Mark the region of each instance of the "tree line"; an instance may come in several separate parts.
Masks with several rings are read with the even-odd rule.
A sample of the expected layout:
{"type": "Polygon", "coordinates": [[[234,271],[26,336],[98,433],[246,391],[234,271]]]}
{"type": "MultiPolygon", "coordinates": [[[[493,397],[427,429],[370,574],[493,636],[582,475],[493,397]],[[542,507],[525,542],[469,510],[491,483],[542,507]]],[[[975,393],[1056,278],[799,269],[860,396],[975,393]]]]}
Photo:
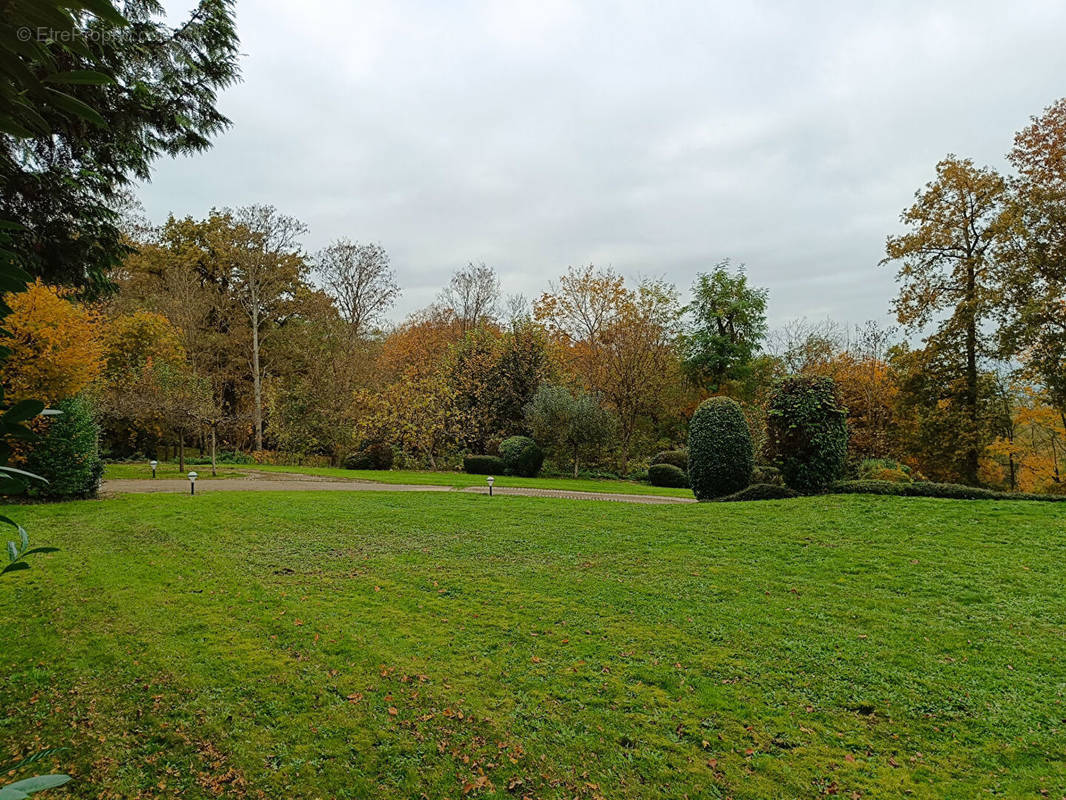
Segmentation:
{"type": "Polygon", "coordinates": [[[887,238],[884,265],[897,270],[899,292],[892,305],[901,328],[796,320],[772,331],[767,323],[768,290],[752,284],[746,271],[725,261],[695,276],[685,301],[678,287],[659,279],[628,281],[611,267],[571,266],[534,299],[503,295],[496,270],[480,262],[457,268],[435,302],[396,325],[386,320],[401,290],[382,246],[341,239],[312,254],[303,249],[306,225],[268,205],[214,210],[203,219],[172,217],[159,226],[129,220],[123,227],[125,255],[105,272],[107,292],[52,288],[43,280],[13,302],[8,328],[14,357],[3,369],[5,391],[54,401],[80,392],[91,398],[103,425],[105,450],[118,458],[186,450],[244,452],[262,460],[316,459],[336,465],[372,447],[389,447],[404,465],[451,469],[468,453],[493,453],[504,437],[526,433],[546,447],[557,470],[639,473],[654,453],[681,445],[694,409],[710,395],[737,399],[750,425],[757,457],[765,446],[767,403],[774,384],[791,375],[832,377],[847,412],[849,461],[900,467],[935,480],[1045,491],[1058,488],[1066,438],[1066,257],[1066,103],[1063,99],[1016,134],[1009,176],[950,155],[901,216],[903,231],[887,238]]]}

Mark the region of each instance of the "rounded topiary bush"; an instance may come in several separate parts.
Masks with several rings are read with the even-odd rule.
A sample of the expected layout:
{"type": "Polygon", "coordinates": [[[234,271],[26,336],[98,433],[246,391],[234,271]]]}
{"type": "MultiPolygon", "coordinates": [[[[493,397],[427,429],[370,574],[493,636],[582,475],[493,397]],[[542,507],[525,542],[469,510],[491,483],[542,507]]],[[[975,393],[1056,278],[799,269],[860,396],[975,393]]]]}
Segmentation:
{"type": "Polygon", "coordinates": [[[734,493],[746,487],[750,482],[754,462],[752,439],[746,418],[739,404],[730,398],[712,397],[701,404],[694,414],[689,426],[688,475],[696,499],[708,500],[734,493]]]}
{"type": "Polygon", "coordinates": [[[845,474],[848,436],[846,424],[846,409],[840,400],[835,382],[828,377],[794,376],[780,382],[775,389],[769,403],[767,417],[768,449],[780,469],[786,485],[802,493],[820,493],[845,474]]]}
{"type": "Polygon", "coordinates": [[[505,473],[505,468],[503,460],[499,457],[486,455],[469,455],[463,458],[463,467],[465,472],[469,474],[488,475],[499,475],[505,473]]]}
{"type": "Polygon", "coordinates": [[[658,452],[651,460],[651,465],[664,464],[672,465],[685,472],[688,470],[688,451],[681,449],[658,452]]]}
{"type": "Polygon", "coordinates": [[[687,488],[690,486],[687,474],[681,469],[671,464],[663,463],[651,465],[648,470],[648,479],[651,485],[661,487],[687,488]]]}
{"type": "Polygon", "coordinates": [[[100,428],[95,419],[90,403],[81,396],[61,401],[54,407],[63,413],[56,416],[48,417],[39,436],[27,458],[26,469],[48,480],[49,484],[30,483],[29,495],[54,498],[75,498],[96,496],[104,469],[99,450],[100,428]]]}
{"type": "Polygon", "coordinates": [[[525,477],[534,477],[540,472],[544,459],[544,453],[532,438],[522,436],[511,436],[499,444],[499,455],[503,462],[505,470],[510,474],[525,477]]]}

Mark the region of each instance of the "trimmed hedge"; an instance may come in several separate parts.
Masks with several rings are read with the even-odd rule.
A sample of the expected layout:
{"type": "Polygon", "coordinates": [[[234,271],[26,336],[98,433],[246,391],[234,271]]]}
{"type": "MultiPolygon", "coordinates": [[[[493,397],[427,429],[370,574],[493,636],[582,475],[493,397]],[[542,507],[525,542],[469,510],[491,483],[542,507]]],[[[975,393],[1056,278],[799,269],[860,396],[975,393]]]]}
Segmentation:
{"type": "Polygon", "coordinates": [[[673,464],[663,463],[650,465],[648,472],[648,479],[652,486],[679,488],[688,488],[690,484],[688,477],[684,471],[673,464]]]}
{"type": "Polygon", "coordinates": [[[464,457],[463,462],[463,471],[469,474],[488,475],[500,475],[505,474],[506,470],[503,460],[499,456],[481,455],[469,455],[464,457]]]}
{"type": "Polygon", "coordinates": [[[876,480],[854,480],[837,482],[829,486],[829,492],[839,494],[872,494],[893,496],[972,500],[1003,500],[1057,502],[1066,502],[1066,496],[1059,495],[1012,493],[956,484],[927,482],[902,483],[876,480]]]}
{"type": "Polygon", "coordinates": [[[712,397],[702,403],[692,417],[689,428],[688,458],[690,483],[697,499],[703,501],[735,493],[749,485],[754,464],[752,439],[746,418],[739,404],[730,398],[712,397]]]}
{"type": "Polygon", "coordinates": [[[663,464],[672,465],[684,472],[688,472],[688,454],[687,450],[680,449],[659,452],[653,457],[650,463],[652,465],[663,464]]]}
{"type": "Polygon", "coordinates": [[[394,454],[391,446],[383,443],[375,443],[364,447],[358,452],[348,455],[342,463],[343,468],[353,470],[375,470],[384,471],[391,470],[394,460],[394,454]]]}
{"type": "Polygon", "coordinates": [[[732,502],[789,499],[800,497],[799,493],[785,486],[761,483],[755,483],[736,493],[718,499],[718,502],[732,502]]]}
{"type": "Polygon", "coordinates": [[[99,488],[104,469],[99,450],[100,428],[95,419],[90,403],[81,396],[59,401],[56,407],[62,414],[47,418],[44,428],[27,458],[26,469],[49,480],[49,484],[31,482],[28,492],[30,496],[53,498],[82,498],[95,496],[99,488]]]}
{"type": "Polygon", "coordinates": [[[499,444],[499,455],[508,474],[526,477],[536,477],[540,471],[544,460],[544,453],[534,440],[525,436],[511,436],[499,444]]]}
{"type": "Polygon", "coordinates": [[[846,409],[840,400],[835,382],[829,377],[794,376],[779,382],[769,402],[767,417],[768,449],[780,469],[786,485],[802,493],[818,493],[845,475],[848,435],[846,424],[846,409]]]}

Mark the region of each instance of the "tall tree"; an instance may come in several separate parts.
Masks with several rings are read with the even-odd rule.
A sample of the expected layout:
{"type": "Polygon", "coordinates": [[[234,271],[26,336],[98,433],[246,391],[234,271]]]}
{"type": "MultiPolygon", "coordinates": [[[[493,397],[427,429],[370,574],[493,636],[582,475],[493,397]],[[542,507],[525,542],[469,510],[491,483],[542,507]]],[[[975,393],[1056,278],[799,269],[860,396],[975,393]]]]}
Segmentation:
{"type": "Polygon", "coordinates": [[[684,369],[694,383],[716,393],[727,380],[743,379],[767,332],[765,308],[768,294],[766,289],[749,287],[743,266],[735,272],[731,272],[729,261],[720,262],[710,273],[700,273],[692,289],[693,299],[685,309],[687,321],[681,340],[681,349],[684,369]]]}
{"type": "Polygon", "coordinates": [[[964,442],[960,473],[967,482],[977,484],[980,453],[980,398],[979,359],[994,352],[993,342],[981,324],[992,315],[1001,299],[1002,289],[996,253],[1009,227],[1009,215],[1004,213],[1007,196],[1007,181],[992,169],[976,167],[971,160],[949,156],[937,165],[937,178],[916,194],[916,202],[900,216],[909,231],[887,239],[885,263],[900,262],[897,278],[901,285],[894,307],[899,322],[910,330],[919,330],[935,321],[936,329],[928,338],[928,346],[949,353],[961,350],[963,360],[965,427],[956,433],[964,442]]]}
{"type": "Polygon", "coordinates": [[[271,322],[307,275],[308,267],[300,248],[300,240],[307,230],[306,226],[294,217],[284,215],[272,206],[254,205],[218,215],[218,222],[226,222],[218,230],[225,238],[215,240],[219,250],[228,256],[231,269],[231,279],[237,299],[247,318],[250,332],[250,351],[253,388],[253,417],[255,450],[263,449],[264,414],[262,344],[272,330],[271,322]]]}
{"type": "Polygon", "coordinates": [[[450,308],[460,323],[460,330],[463,335],[468,331],[494,321],[499,313],[500,291],[500,282],[495,270],[483,262],[476,264],[471,262],[454,273],[447,288],[440,294],[439,303],[446,308],[450,308]]]}
{"type": "Polygon", "coordinates": [[[128,251],[120,231],[118,209],[124,187],[149,177],[151,164],[161,154],[178,155],[202,151],[230,122],[216,109],[217,91],[238,79],[238,44],[231,0],[199,0],[183,23],[172,28],[160,20],[165,12],[158,0],[124,2],[124,17],[108,2],[48,2],[20,0],[4,4],[3,17],[4,78],[0,85],[0,218],[19,224],[12,239],[28,270],[51,284],[75,286],[92,293],[109,289],[108,273],[128,251]],[[31,33],[28,40],[15,35],[23,30],[31,33]]]}
{"type": "Polygon", "coordinates": [[[395,302],[400,293],[394,274],[390,267],[388,254],[380,245],[355,243],[342,238],[317,253],[315,260],[316,270],[330,296],[334,299],[342,317],[348,323],[350,337],[353,341],[367,333],[370,326],[375,325],[395,302]]]}
{"type": "Polygon", "coordinates": [[[1052,105],[1017,134],[1009,158],[1018,173],[1014,186],[1014,209],[1018,223],[1017,246],[1009,263],[1007,301],[1004,305],[1004,325],[1001,331],[1005,353],[1022,356],[1029,375],[1047,387],[1048,398],[1066,424],[1066,262],[1066,97],[1052,105]]]}

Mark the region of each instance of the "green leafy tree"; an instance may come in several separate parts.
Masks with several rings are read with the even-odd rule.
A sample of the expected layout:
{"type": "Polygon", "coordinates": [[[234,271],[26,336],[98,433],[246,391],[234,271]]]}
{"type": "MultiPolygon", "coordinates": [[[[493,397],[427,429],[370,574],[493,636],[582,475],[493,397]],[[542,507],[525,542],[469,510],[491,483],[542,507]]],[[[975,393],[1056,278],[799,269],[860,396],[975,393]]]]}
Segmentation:
{"type": "Polygon", "coordinates": [[[604,451],[615,435],[616,421],[592,396],[580,391],[574,393],[565,387],[547,384],[542,384],[526,408],[526,423],[535,440],[546,446],[558,456],[572,458],[574,478],[578,476],[582,459],[594,460],[602,456],[604,451]]]}
{"type": "Polygon", "coordinates": [[[216,108],[217,91],[238,79],[238,44],[231,0],[199,0],[184,23],[172,28],[160,20],[165,10],[157,0],[124,2],[124,16],[107,0],[14,0],[4,4],[0,33],[0,54],[4,62],[0,95],[0,217],[20,225],[12,233],[15,248],[24,256],[24,267],[50,284],[80,287],[92,294],[110,289],[108,274],[129,251],[121,233],[118,213],[125,187],[150,177],[150,165],[160,154],[181,155],[201,151],[230,123],[216,108]]]}
{"type": "Polygon", "coordinates": [[[700,273],[693,287],[693,299],[685,309],[686,325],[681,338],[681,356],[685,372],[694,383],[711,391],[719,391],[726,381],[742,380],[747,376],[751,363],[767,333],[766,313],[767,289],[749,287],[743,267],[731,273],[729,262],[724,260],[709,273],[700,273]]]}

